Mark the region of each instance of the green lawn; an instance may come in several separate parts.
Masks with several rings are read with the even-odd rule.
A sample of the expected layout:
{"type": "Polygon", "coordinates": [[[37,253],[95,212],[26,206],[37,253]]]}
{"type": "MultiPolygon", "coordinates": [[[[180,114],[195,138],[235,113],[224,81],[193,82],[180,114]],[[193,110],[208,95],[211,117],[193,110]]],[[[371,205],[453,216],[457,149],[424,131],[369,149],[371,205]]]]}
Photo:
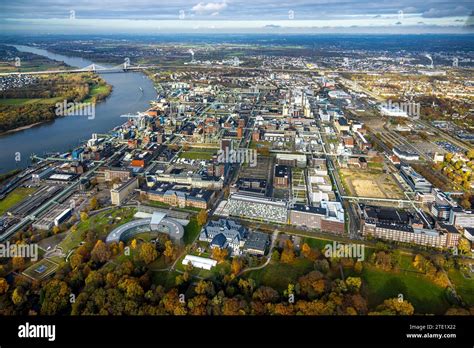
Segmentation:
{"type": "Polygon", "coordinates": [[[413,261],[414,257],[413,255],[401,254],[400,254],[398,259],[397,259],[399,267],[399,268],[403,270],[418,271],[413,265],[413,261]]]}
{"type": "Polygon", "coordinates": [[[258,286],[267,285],[279,291],[282,291],[286,289],[290,283],[295,284],[298,278],[314,270],[313,262],[304,258],[297,258],[293,264],[288,264],[272,261],[269,265],[262,269],[249,272],[247,277],[255,280],[258,286]]]}
{"type": "Polygon", "coordinates": [[[216,155],[216,149],[215,149],[194,148],[196,149],[190,149],[186,151],[181,152],[179,156],[180,158],[191,159],[210,160],[215,153],[216,155]]]}
{"type": "Polygon", "coordinates": [[[5,213],[11,208],[23,200],[29,195],[36,191],[36,189],[32,188],[26,188],[18,187],[7,195],[4,199],[0,201],[0,215],[4,214],[5,213]]]}
{"type": "Polygon", "coordinates": [[[90,90],[88,95],[87,98],[82,101],[84,103],[92,102],[92,99],[97,96],[100,95],[107,95],[109,92],[109,86],[107,85],[103,85],[95,84],[90,90]]]}
{"type": "Polygon", "coordinates": [[[455,269],[451,269],[448,271],[448,275],[456,290],[457,294],[461,296],[464,301],[470,306],[474,306],[474,278],[468,279],[464,277],[460,270],[455,269]]]}
{"type": "Polygon", "coordinates": [[[90,90],[89,94],[91,97],[96,95],[99,94],[107,93],[109,89],[107,85],[94,85],[90,90]]]}
{"type": "Polygon", "coordinates": [[[161,255],[156,260],[148,265],[148,268],[152,271],[159,270],[167,268],[171,266],[171,263],[167,263],[165,259],[166,259],[165,256],[161,255]]]}
{"type": "MultiPolygon", "coordinates": [[[[328,244],[333,245],[333,241],[331,240],[322,239],[318,238],[304,237],[302,244],[303,243],[307,243],[312,249],[316,249],[323,253],[326,245],[328,244]]],[[[375,250],[373,248],[365,246],[364,255],[364,259],[367,260],[371,257],[375,250]]],[[[346,242],[341,242],[337,241],[338,244],[347,245],[349,244],[346,242]]]]}
{"type": "Polygon", "coordinates": [[[99,231],[99,238],[103,238],[109,233],[103,229],[108,226],[110,230],[120,225],[132,220],[135,213],[135,208],[122,208],[102,212],[96,215],[89,217],[86,221],[82,221],[78,223],[76,232],[69,231],[67,236],[65,238],[59,245],[67,255],[67,252],[81,243],[83,239],[83,233],[88,230],[99,231]]]}
{"type": "Polygon", "coordinates": [[[322,251],[325,247],[328,244],[332,244],[332,241],[314,238],[305,237],[301,245],[304,243],[308,244],[312,249],[316,249],[320,251],[322,251]]]}
{"type": "Polygon", "coordinates": [[[152,240],[157,238],[158,234],[158,232],[154,231],[146,231],[134,235],[132,239],[141,240],[146,242],[150,242],[152,240]]]}
{"type": "Polygon", "coordinates": [[[170,289],[175,287],[175,282],[176,276],[180,275],[181,274],[175,271],[172,272],[168,271],[155,271],[153,272],[152,273],[152,282],[157,285],[162,285],[166,290],[170,290],[170,289]]]}
{"type": "Polygon", "coordinates": [[[183,239],[184,244],[187,245],[192,243],[199,234],[201,230],[201,226],[197,223],[196,217],[192,217],[194,218],[191,218],[187,226],[184,227],[184,231],[185,231],[183,239]]]}
{"type": "Polygon", "coordinates": [[[364,292],[368,298],[369,308],[373,309],[380,304],[386,299],[396,297],[401,293],[414,307],[416,313],[424,313],[443,314],[450,306],[445,297],[445,290],[428,280],[424,275],[408,272],[392,273],[394,272],[386,272],[365,264],[362,274],[364,282],[364,292]]]}

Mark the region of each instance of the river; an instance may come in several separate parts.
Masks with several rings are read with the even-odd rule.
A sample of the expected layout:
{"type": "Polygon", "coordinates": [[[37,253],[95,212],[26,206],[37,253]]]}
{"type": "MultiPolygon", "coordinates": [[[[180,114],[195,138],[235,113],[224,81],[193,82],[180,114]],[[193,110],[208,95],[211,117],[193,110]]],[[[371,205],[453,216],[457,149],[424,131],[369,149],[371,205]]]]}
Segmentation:
{"type": "MultiPolygon", "coordinates": [[[[83,116],[75,116],[63,117],[26,129],[0,136],[0,173],[4,173],[20,167],[25,167],[30,163],[30,154],[40,155],[51,152],[67,152],[84,141],[90,138],[93,133],[104,133],[127,121],[119,115],[146,110],[149,106],[149,101],[156,98],[156,93],[152,81],[142,73],[136,72],[128,72],[126,73],[109,73],[99,74],[105,81],[113,87],[112,93],[103,101],[96,104],[94,118],[83,116]],[[20,161],[16,163],[16,153],[20,154],[20,161]]],[[[46,50],[33,47],[14,45],[20,51],[34,53],[58,61],[62,61],[70,66],[81,68],[92,64],[92,62],[82,58],[59,55],[46,50]]]]}

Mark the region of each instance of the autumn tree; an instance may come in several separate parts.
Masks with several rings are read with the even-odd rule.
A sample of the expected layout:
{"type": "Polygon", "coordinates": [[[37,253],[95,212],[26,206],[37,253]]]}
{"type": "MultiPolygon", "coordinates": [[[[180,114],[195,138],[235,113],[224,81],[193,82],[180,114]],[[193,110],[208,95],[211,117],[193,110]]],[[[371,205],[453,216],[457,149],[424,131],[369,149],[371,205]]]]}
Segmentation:
{"type": "Polygon", "coordinates": [[[98,240],[95,245],[92,251],[91,252],[91,257],[93,261],[98,262],[104,262],[108,261],[111,255],[111,253],[107,246],[102,240],[98,240]]]}
{"type": "Polygon", "coordinates": [[[414,315],[414,308],[411,303],[405,300],[401,300],[398,298],[392,298],[384,301],[383,304],[377,307],[377,312],[373,312],[369,314],[393,315],[414,315]]]}
{"type": "Polygon", "coordinates": [[[228,250],[225,248],[220,248],[216,247],[212,249],[212,258],[219,262],[220,263],[224,261],[228,255],[228,250]]]}
{"type": "Polygon", "coordinates": [[[23,270],[25,266],[25,262],[24,258],[19,256],[16,256],[12,258],[12,266],[14,270],[19,271],[23,270]]]}
{"type": "Polygon", "coordinates": [[[225,315],[233,316],[238,315],[244,315],[245,313],[245,308],[246,304],[244,300],[240,300],[239,298],[235,297],[231,298],[225,298],[223,302],[222,310],[222,314],[225,315]]]}
{"type": "Polygon", "coordinates": [[[197,223],[202,226],[206,224],[208,217],[208,215],[206,211],[204,210],[200,210],[200,211],[197,215],[196,220],[197,218],[197,223]]]}
{"type": "Polygon", "coordinates": [[[237,275],[239,274],[242,268],[242,262],[239,258],[235,257],[234,257],[231,264],[231,270],[232,274],[237,275]]]}
{"type": "Polygon", "coordinates": [[[132,299],[136,299],[140,298],[144,295],[144,291],[143,289],[135,278],[125,278],[119,282],[118,287],[125,292],[126,297],[132,299]]]}
{"type": "Polygon", "coordinates": [[[322,273],[318,271],[313,271],[303,276],[298,279],[298,283],[300,290],[300,292],[309,298],[313,299],[320,296],[325,292],[326,286],[326,282],[323,277],[322,273]]]}
{"type": "Polygon", "coordinates": [[[171,241],[169,240],[165,242],[165,249],[163,253],[163,254],[166,258],[171,260],[174,258],[175,252],[176,251],[171,241]]]}
{"type": "Polygon", "coordinates": [[[80,218],[82,222],[88,221],[87,220],[89,217],[87,213],[85,212],[81,212],[80,214],[80,218]]]}
{"type": "Polygon", "coordinates": [[[0,295],[6,294],[9,288],[9,285],[5,278],[0,278],[0,295]]]}
{"type": "Polygon", "coordinates": [[[459,241],[458,246],[458,250],[459,248],[460,253],[464,254],[468,254],[469,253],[471,248],[470,243],[466,238],[460,238],[459,241]]]}
{"type": "Polygon", "coordinates": [[[181,286],[184,282],[183,275],[180,274],[176,276],[175,279],[175,285],[177,286],[181,286]]]}
{"type": "Polygon", "coordinates": [[[41,315],[54,315],[61,314],[65,313],[68,306],[70,302],[69,297],[71,292],[66,282],[62,281],[58,279],[52,279],[51,281],[47,282],[43,289],[44,294],[43,299],[41,306],[41,315]]]}
{"type": "Polygon", "coordinates": [[[199,295],[203,295],[214,296],[215,294],[215,290],[213,282],[201,280],[196,284],[194,291],[199,295]]]}
{"type": "Polygon", "coordinates": [[[104,281],[103,277],[101,273],[97,271],[91,271],[88,275],[85,280],[85,284],[91,288],[95,289],[100,287],[103,285],[104,281]]]}
{"type": "Polygon", "coordinates": [[[471,160],[473,160],[474,158],[474,149],[471,149],[467,151],[466,156],[471,160]]]}
{"type": "Polygon", "coordinates": [[[284,303],[278,303],[274,305],[268,304],[268,308],[269,312],[275,315],[283,315],[285,316],[294,315],[294,306],[290,304],[284,303]]]}
{"type": "Polygon", "coordinates": [[[79,253],[75,252],[70,258],[69,261],[71,268],[74,269],[78,267],[78,266],[82,264],[83,260],[83,256],[79,253]]]}
{"type": "Polygon", "coordinates": [[[270,287],[266,286],[261,286],[255,291],[254,292],[252,296],[253,300],[257,300],[262,302],[265,303],[274,303],[278,301],[279,299],[279,294],[277,291],[270,287]]]}
{"type": "Polygon", "coordinates": [[[312,261],[315,261],[317,257],[317,252],[313,249],[306,243],[305,242],[302,246],[301,253],[304,257],[312,261]]]}
{"type": "Polygon", "coordinates": [[[22,287],[16,287],[12,294],[12,302],[13,302],[15,306],[19,306],[23,304],[26,300],[26,297],[24,291],[22,287]]]}
{"type": "Polygon", "coordinates": [[[422,272],[426,272],[426,267],[428,263],[427,261],[422,255],[418,254],[417,254],[414,259],[413,264],[414,267],[418,270],[422,272]]]}
{"type": "Polygon", "coordinates": [[[374,263],[377,267],[382,269],[386,271],[390,271],[392,268],[392,262],[391,257],[389,253],[384,251],[380,251],[375,254],[374,255],[374,263]]]}
{"type": "Polygon", "coordinates": [[[281,253],[281,257],[280,259],[282,263],[293,263],[295,259],[295,253],[293,244],[290,240],[286,240],[285,242],[285,246],[283,252],[281,253]]]}
{"type": "Polygon", "coordinates": [[[154,245],[151,243],[143,243],[140,248],[140,259],[147,265],[154,261],[155,261],[158,256],[158,254],[156,250],[154,245]]]}
{"type": "Polygon", "coordinates": [[[95,210],[99,208],[99,206],[98,201],[96,197],[92,197],[89,203],[89,210],[95,210]]]}
{"type": "Polygon", "coordinates": [[[362,284],[361,278],[357,277],[348,277],[346,280],[346,284],[349,290],[351,290],[354,292],[358,292],[362,284]]]}

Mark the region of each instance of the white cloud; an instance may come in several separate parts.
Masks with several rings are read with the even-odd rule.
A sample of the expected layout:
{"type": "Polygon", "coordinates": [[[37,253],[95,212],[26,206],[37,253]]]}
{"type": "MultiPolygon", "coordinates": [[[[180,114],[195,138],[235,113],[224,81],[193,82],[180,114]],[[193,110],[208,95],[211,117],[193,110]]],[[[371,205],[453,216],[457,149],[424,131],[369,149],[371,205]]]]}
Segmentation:
{"type": "Polygon", "coordinates": [[[221,2],[219,3],[215,2],[203,3],[205,2],[200,2],[192,8],[192,11],[196,12],[198,14],[211,14],[214,16],[220,13],[218,12],[223,10],[227,7],[227,3],[225,2],[221,2]]]}
{"type": "Polygon", "coordinates": [[[456,6],[458,7],[447,9],[441,9],[431,8],[427,11],[424,12],[422,16],[426,18],[436,18],[454,16],[468,16],[470,12],[466,7],[462,6],[456,6]]]}

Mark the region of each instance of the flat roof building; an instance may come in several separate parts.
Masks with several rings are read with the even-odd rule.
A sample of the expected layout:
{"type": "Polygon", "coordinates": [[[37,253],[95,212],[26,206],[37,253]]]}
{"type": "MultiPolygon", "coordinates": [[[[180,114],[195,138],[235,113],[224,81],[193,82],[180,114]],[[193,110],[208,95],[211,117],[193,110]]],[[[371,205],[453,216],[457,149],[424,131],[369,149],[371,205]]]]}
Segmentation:
{"type": "Polygon", "coordinates": [[[126,182],[121,185],[120,186],[110,190],[111,194],[111,203],[114,205],[121,205],[124,199],[134,190],[138,188],[138,178],[135,177],[130,179],[126,182]]]}
{"type": "Polygon", "coordinates": [[[217,261],[212,259],[200,257],[192,255],[186,255],[182,262],[183,265],[187,265],[190,264],[194,267],[202,269],[209,270],[217,265],[217,261]]]}
{"type": "Polygon", "coordinates": [[[421,175],[416,172],[411,166],[401,166],[400,173],[403,178],[414,191],[424,193],[430,193],[432,189],[432,184],[421,175]]]}

